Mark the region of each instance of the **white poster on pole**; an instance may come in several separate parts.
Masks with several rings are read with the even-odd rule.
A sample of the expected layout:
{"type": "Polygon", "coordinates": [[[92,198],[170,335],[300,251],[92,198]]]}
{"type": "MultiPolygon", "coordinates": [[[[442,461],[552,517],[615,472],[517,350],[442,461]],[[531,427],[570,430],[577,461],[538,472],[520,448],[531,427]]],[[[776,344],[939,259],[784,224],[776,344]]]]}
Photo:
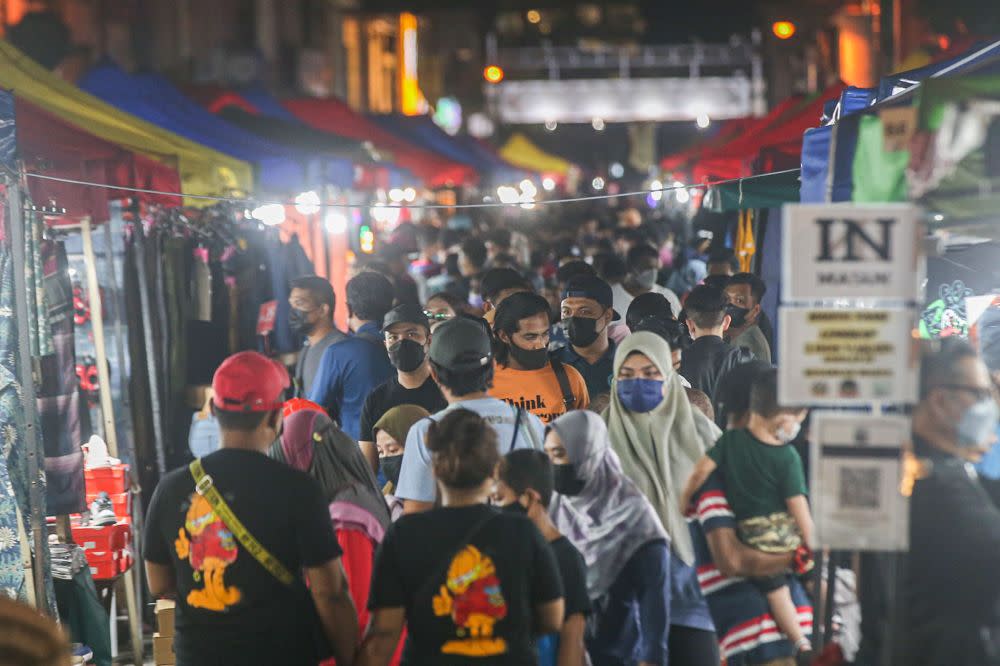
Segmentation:
{"type": "Polygon", "coordinates": [[[779,367],[779,401],[785,405],[818,406],[864,406],[876,402],[900,404],[916,402],[918,356],[913,337],[914,312],[907,308],[838,309],[785,306],[779,310],[779,335],[781,363],[779,367]]]}
{"type": "Polygon", "coordinates": [[[924,234],[918,207],[907,204],[888,204],[866,205],[844,203],[840,204],[786,204],[783,211],[782,254],[783,259],[782,300],[786,302],[809,302],[850,299],[917,302],[926,265],[919,249],[924,234]]]}
{"type": "Polygon", "coordinates": [[[901,494],[903,445],[910,439],[910,423],[906,417],[839,413],[819,411],[813,414],[810,435],[811,447],[811,507],[816,527],[816,546],[840,550],[901,551],[908,549],[909,510],[907,498],[901,494]]]}

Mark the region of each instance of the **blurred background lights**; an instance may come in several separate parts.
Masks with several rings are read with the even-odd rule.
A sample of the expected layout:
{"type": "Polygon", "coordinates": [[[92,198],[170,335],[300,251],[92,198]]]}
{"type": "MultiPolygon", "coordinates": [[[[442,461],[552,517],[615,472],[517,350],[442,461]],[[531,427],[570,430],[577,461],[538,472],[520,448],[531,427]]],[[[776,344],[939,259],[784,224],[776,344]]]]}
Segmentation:
{"type": "Polygon", "coordinates": [[[321,200],[316,191],[308,191],[299,194],[295,199],[295,208],[300,214],[307,215],[313,215],[319,212],[321,200]]]}

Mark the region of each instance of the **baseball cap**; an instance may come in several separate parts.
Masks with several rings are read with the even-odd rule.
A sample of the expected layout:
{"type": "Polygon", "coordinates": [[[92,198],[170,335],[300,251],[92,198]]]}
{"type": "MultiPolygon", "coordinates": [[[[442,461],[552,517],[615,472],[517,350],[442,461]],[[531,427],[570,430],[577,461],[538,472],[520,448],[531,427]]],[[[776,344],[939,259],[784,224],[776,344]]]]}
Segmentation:
{"type": "Polygon", "coordinates": [[[480,369],[492,362],[492,346],[485,322],[465,317],[457,317],[443,323],[436,329],[432,339],[429,354],[430,360],[437,365],[449,370],[459,371],[480,369]]]}
{"type": "Polygon", "coordinates": [[[404,323],[418,324],[428,328],[430,327],[429,319],[420,305],[414,304],[403,304],[394,308],[387,313],[383,321],[382,332],[386,331],[395,324],[404,323]]]}
{"type": "MultiPolygon", "coordinates": [[[[562,295],[563,299],[572,297],[593,299],[598,302],[602,307],[609,308],[613,307],[613,296],[611,287],[608,283],[596,276],[581,275],[573,278],[568,284],[562,295]]],[[[620,321],[620,315],[617,311],[613,311],[613,321],[620,321]]]]}
{"type": "Polygon", "coordinates": [[[246,351],[230,356],[220,365],[213,378],[214,405],[218,410],[236,412],[266,412],[282,409],[284,392],[290,385],[288,373],[282,364],[256,352],[246,351]]]}

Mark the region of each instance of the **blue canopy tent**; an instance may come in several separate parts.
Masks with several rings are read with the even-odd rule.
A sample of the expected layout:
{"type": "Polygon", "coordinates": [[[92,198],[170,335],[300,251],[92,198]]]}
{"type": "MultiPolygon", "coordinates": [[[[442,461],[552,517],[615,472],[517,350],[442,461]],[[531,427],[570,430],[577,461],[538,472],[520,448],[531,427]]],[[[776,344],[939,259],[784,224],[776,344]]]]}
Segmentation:
{"type": "Polygon", "coordinates": [[[495,182],[512,182],[525,177],[526,173],[514,167],[482,146],[450,136],[442,130],[428,116],[406,116],[399,114],[371,114],[367,117],[390,133],[430,151],[434,152],[456,162],[470,166],[481,174],[489,174],[495,182]]]}
{"type": "MultiPolygon", "coordinates": [[[[806,203],[849,201],[884,201],[892,199],[891,193],[900,189],[902,176],[891,178],[867,178],[855,182],[854,171],[861,136],[872,136],[882,131],[875,116],[884,108],[913,104],[915,92],[921,81],[931,78],[986,71],[1000,66],[1000,41],[980,45],[966,53],[942,62],[884,77],[876,89],[851,88],[845,92],[830,123],[806,132],[803,144],[801,202],[806,203]]],[[[879,146],[864,146],[868,160],[878,158],[888,170],[896,171],[901,163],[905,169],[906,155],[875,155],[879,146]]],[[[877,169],[881,173],[872,175],[884,175],[887,169],[877,169]]]]}
{"type": "Polygon", "coordinates": [[[349,187],[353,184],[354,170],[350,160],[312,155],[277,144],[234,126],[215,116],[188,98],[167,80],[152,74],[130,75],[113,64],[103,64],[91,70],[79,83],[82,89],[127,112],[202,144],[255,164],[260,191],[288,194],[326,184],[349,187]]]}
{"type": "MultiPolygon", "coordinates": [[[[259,85],[254,85],[247,88],[231,91],[235,94],[240,96],[262,116],[279,120],[287,127],[297,127],[307,132],[314,132],[319,131],[308,125],[286,109],[276,97],[259,85]]],[[[379,162],[378,166],[387,170],[390,187],[403,187],[413,185],[419,181],[412,173],[388,161],[379,162]]],[[[391,160],[391,156],[382,155],[382,159],[391,160]]],[[[331,136],[340,136],[333,134],[323,132],[331,136]]]]}

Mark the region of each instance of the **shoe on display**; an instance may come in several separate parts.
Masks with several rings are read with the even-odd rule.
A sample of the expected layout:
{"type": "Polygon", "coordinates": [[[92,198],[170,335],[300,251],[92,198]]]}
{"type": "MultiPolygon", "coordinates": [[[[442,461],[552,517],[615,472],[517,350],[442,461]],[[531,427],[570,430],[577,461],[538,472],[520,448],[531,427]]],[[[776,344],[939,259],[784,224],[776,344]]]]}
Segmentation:
{"type": "Polygon", "coordinates": [[[115,524],[117,520],[111,498],[107,492],[101,492],[90,505],[91,519],[91,524],[97,526],[103,526],[115,524]]]}

